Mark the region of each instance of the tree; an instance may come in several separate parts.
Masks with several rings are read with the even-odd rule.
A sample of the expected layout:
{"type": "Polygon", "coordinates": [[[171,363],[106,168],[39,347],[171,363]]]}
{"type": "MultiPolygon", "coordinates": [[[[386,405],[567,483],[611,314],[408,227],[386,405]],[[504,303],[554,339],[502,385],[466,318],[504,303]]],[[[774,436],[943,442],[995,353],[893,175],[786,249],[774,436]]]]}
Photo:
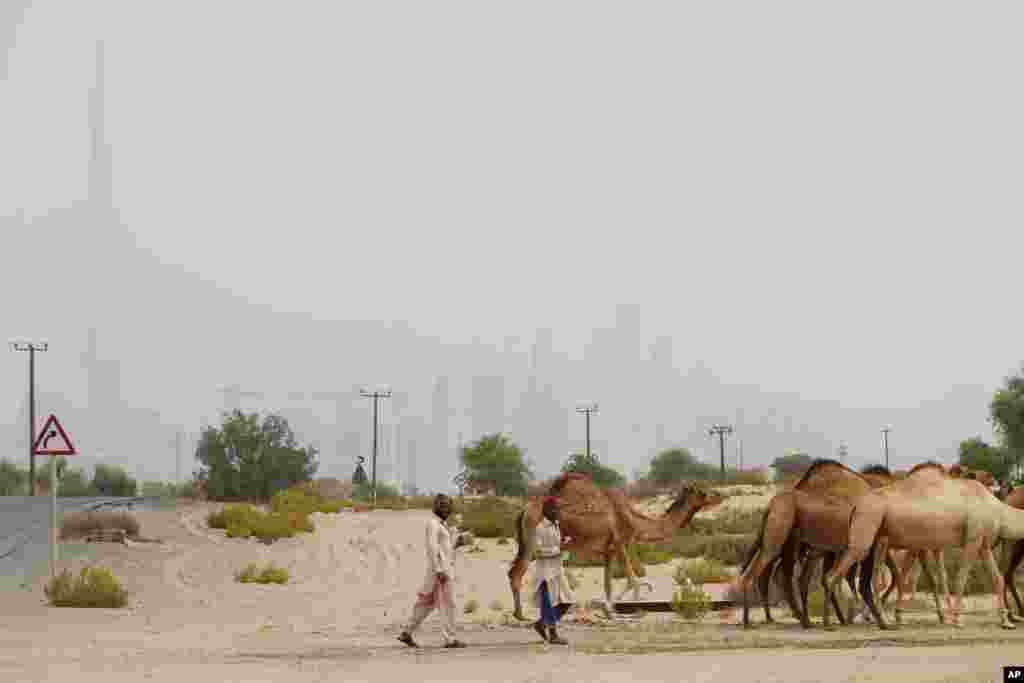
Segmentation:
{"type": "Polygon", "coordinates": [[[809,468],[813,460],[808,454],[794,452],[774,459],[770,466],[776,470],[777,475],[782,476],[801,474],[809,468]]]}
{"type": "Polygon", "coordinates": [[[962,441],[959,445],[958,454],[958,461],[960,465],[974,470],[981,470],[989,472],[1000,482],[1005,481],[1009,475],[1009,471],[1011,466],[1004,450],[992,446],[984,441],[979,436],[962,441]]]}
{"type": "Polygon", "coordinates": [[[129,476],[123,468],[117,466],[97,464],[95,470],[92,483],[92,487],[99,496],[135,496],[137,492],[137,482],[129,476]]]}
{"type": "Polygon", "coordinates": [[[274,493],[300,482],[311,480],[317,468],[316,448],[300,446],[286,419],[272,413],[261,420],[258,414],[244,414],[239,410],[225,414],[220,428],[206,427],[196,451],[196,458],[200,463],[199,480],[205,486],[208,496],[214,500],[269,500],[274,493]]]}
{"type": "Polygon", "coordinates": [[[576,472],[588,474],[596,485],[605,488],[622,487],[625,483],[625,479],[619,472],[614,469],[601,464],[593,453],[589,459],[585,453],[577,453],[570,456],[569,460],[562,468],[561,472],[576,472]]]}
{"type": "Polygon", "coordinates": [[[1016,375],[1006,378],[1004,387],[995,392],[990,404],[990,419],[1000,441],[1000,449],[1005,456],[1011,469],[1016,465],[1017,479],[1021,479],[1020,468],[1024,455],[1024,376],[1016,375]]]}
{"type": "Polygon", "coordinates": [[[460,458],[465,470],[466,480],[494,485],[496,495],[525,495],[531,474],[530,469],[525,462],[522,450],[501,433],[483,437],[479,440],[461,449],[460,458]]]}
{"type": "Polygon", "coordinates": [[[686,448],[672,448],[661,451],[652,459],[647,479],[660,485],[671,485],[690,479],[710,479],[717,470],[707,464],[699,462],[686,448]]]}

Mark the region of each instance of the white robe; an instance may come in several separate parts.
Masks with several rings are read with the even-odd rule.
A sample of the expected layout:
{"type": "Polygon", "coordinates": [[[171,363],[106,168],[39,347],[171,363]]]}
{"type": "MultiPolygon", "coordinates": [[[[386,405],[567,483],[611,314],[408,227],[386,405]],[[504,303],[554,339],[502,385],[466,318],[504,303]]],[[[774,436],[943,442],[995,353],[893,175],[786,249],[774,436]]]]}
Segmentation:
{"type": "Polygon", "coordinates": [[[575,603],[575,598],[563,571],[561,556],[561,534],[560,527],[546,518],[543,518],[536,531],[537,558],[534,564],[534,574],[531,592],[531,604],[540,607],[539,591],[543,582],[547,583],[549,598],[553,607],[561,603],[575,603]]]}
{"type": "Polygon", "coordinates": [[[432,515],[426,525],[426,551],[427,561],[424,581],[418,593],[427,595],[433,591],[437,572],[443,572],[447,574],[450,582],[455,580],[455,552],[454,545],[458,534],[453,533],[445,523],[436,515],[432,515]]]}

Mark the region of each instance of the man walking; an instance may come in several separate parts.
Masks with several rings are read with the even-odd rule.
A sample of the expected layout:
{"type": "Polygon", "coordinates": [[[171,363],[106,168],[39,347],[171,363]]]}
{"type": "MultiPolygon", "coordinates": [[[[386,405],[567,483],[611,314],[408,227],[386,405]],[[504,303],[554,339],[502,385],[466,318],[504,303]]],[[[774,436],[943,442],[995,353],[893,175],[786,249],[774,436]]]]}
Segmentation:
{"type": "Polygon", "coordinates": [[[557,624],[576,600],[563,574],[561,554],[562,538],[559,521],[560,513],[558,498],[548,496],[544,501],[542,510],[544,518],[538,527],[536,535],[538,554],[535,564],[534,587],[532,594],[534,604],[541,608],[541,618],[533,625],[536,631],[547,643],[564,645],[568,643],[557,634],[557,624]]]}
{"type": "Polygon", "coordinates": [[[420,647],[411,636],[435,608],[439,609],[442,621],[442,636],[445,642],[444,648],[463,648],[466,644],[455,638],[454,562],[454,552],[462,543],[461,535],[453,541],[452,533],[446,523],[451,513],[452,503],[448,495],[438,494],[433,501],[433,516],[426,524],[426,549],[427,561],[426,574],[413,609],[411,618],[398,640],[411,647],[420,647]]]}

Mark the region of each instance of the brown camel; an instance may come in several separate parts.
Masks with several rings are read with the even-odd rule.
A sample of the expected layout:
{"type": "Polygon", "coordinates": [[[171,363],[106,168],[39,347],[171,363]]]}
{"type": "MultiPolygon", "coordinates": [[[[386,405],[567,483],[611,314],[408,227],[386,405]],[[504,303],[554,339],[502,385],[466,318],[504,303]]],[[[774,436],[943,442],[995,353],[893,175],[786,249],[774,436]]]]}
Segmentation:
{"type": "MultiPolygon", "coordinates": [[[[1004,578],[1005,589],[1011,592],[1015,600],[1019,615],[1010,614],[1010,620],[1017,622],[1024,621],[1024,605],[1016,587],[1015,574],[1017,569],[1024,560],[1024,541],[1017,541],[1012,547],[1008,564],[1003,576],[1004,578]]],[[[1004,501],[1006,505],[1018,509],[1024,509],[1024,487],[1017,487],[1009,492],[1004,501]]]]}
{"type": "MultiPolygon", "coordinates": [[[[892,478],[872,469],[870,477],[856,472],[833,460],[819,459],[811,465],[791,491],[784,492],[773,498],[765,515],[761,531],[737,583],[744,595],[744,627],[750,628],[747,590],[755,578],[760,578],[759,589],[764,602],[774,568],[779,567],[782,573],[784,595],[805,628],[811,627],[806,608],[810,576],[814,564],[822,555],[826,562],[826,571],[834,563],[837,552],[845,547],[849,516],[849,501],[876,486],[884,485],[892,478]],[[804,558],[801,569],[803,609],[797,606],[792,596],[792,580],[794,566],[799,558],[804,558]]],[[[840,622],[846,622],[833,594],[831,598],[840,622]]],[[[847,577],[854,594],[853,567],[847,577]]],[[[825,627],[830,628],[829,611],[825,610],[825,627]]],[[[765,605],[766,621],[772,622],[769,608],[765,605]]]]}
{"type": "MultiPolygon", "coordinates": [[[[996,608],[1002,628],[1016,628],[1008,617],[1004,582],[992,552],[993,544],[1000,539],[1015,540],[1024,539],[1024,511],[1013,508],[1000,501],[978,481],[953,478],[939,465],[917,466],[921,476],[909,476],[888,486],[868,491],[854,502],[849,529],[849,543],[838,563],[828,573],[825,579],[826,591],[832,592],[845,571],[855,562],[862,560],[877,546],[879,553],[888,548],[937,551],[949,547],[962,548],[961,562],[954,579],[957,605],[953,623],[958,626],[963,591],[971,564],[980,554],[992,577],[996,608]]],[[[871,598],[868,604],[880,628],[890,628],[871,598]]],[[[873,557],[868,557],[867,565],[873,565],[873,557]]],[[[940,563],[940,577],[945,573],[940,563]]]]}
{"type": "MultiPolygon", "coordinates": [[[[612,592],[612,561],[617,556],[622,559],[627,581],[626,591],[633,589],[638,595],[640,584],[625,549],[626,544],[660,542],[670,539],[678,529],[684,527],[698,511],[716,506],[724,499],[721,495],[689,484],[683,486],[678,496],[663,516],[657,518],[648,516],[635,509],[621,490],[600,488],[593,483],[587,474],[569,473],[559,476],[548,493],[559,498],[561,513],[560,525],[563,535],[571,540],[562,547],[585,557],[599,557],[604,559],[605,611],[611,619],[614,615],[612,592]]],[[[521,620],[527,620],[522,613],[520,592],[522,581],[532,557],[535,531],[541,519],[542,500],[530,500],[517,519],[517,555],[508,573],[514,601],[514,615],[521,620]]]]}

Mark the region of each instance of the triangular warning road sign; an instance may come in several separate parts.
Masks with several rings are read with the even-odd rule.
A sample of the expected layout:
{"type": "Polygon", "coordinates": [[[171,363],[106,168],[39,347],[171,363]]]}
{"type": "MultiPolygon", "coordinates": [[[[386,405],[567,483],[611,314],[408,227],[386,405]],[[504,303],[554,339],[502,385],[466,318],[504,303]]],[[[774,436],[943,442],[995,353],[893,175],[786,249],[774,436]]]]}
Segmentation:
{"type": "Polygon", "coordinates": [[[32,452],[36,455],[75,455],[77,452],[55,415],[51,414],[35,441],[32,452]]]}

